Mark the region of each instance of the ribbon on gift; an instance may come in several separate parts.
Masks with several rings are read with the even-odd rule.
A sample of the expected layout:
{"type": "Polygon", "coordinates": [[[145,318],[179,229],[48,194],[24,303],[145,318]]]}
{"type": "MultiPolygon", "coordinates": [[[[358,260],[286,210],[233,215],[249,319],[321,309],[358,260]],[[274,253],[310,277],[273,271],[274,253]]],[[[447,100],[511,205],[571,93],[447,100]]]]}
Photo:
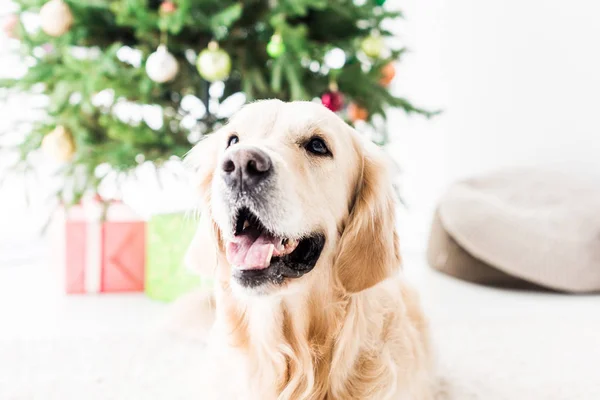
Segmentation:
{"type": "Polygon", "coordinates": [[[102,227],[103,205],[96,199],[83,203],[85,219],[87,221],[86,228],[84,278],[84,285],[86,293],[99,293],[102,288],[102,265],[103,243],[103,229],[102,227]]]}
{"type": "Polygon", "coordinates": [[[63,248],[62,256],[58,259],[65,268],[65,289],[68,294],[85,293],[138,291],[144,290],[145,274],[145,222],[128,207],[119,201],[113,199],[107,203],[97,198],[84,198],[80,203],[61,213],[63,226],[60,233],[61,243],[56,248],[63,248]]]}

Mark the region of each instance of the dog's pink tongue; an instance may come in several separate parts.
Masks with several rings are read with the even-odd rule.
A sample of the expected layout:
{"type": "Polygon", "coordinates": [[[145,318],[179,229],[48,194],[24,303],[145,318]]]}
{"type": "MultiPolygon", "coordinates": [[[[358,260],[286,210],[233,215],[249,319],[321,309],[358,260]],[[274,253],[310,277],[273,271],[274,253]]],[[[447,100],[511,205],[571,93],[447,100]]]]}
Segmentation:
{"type": "Polygon", "coordinates": [[[263,234],[257,237],[250,235],[241,235],[235,238],[235,241],[228,242],[226,246],[226,253],[227,259],[232,266],[239,269],[263,269],[269,266],[276,243],[277,239],[263,234]]]}

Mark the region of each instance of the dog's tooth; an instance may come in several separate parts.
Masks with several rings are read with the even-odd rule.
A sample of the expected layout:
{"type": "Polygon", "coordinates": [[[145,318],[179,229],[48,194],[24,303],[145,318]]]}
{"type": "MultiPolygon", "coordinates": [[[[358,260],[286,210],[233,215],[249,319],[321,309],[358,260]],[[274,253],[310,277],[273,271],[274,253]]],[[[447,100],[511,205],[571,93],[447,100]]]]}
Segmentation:
{"type": "Polygon", "coordinates": [[[243,226],[243,230],[246,230],[250,225],[248,220],[245,220],[243,226]]]}
{"type": "Polygon", "coordinates": [[[286,244],[284,252],[286,253],[284,254],[289,254],[293,252],[296,248],[298,244],[298,241],[293,239],[290,239],[286,244]]]}
{"type": "Polygon", "coordinates": [[[275,246],[275,249],[277,253],[279,253],[283,251],[285,247],[284,244],[285,239],[281,239],[275,246]]]}
{"type": "Polygon", "coordinates": [[[271,261],[275,248],[275,246],[271,244],[269,247],[267,255],[265,262],[264,267],[266,267],[270,265],[271,261]]]}

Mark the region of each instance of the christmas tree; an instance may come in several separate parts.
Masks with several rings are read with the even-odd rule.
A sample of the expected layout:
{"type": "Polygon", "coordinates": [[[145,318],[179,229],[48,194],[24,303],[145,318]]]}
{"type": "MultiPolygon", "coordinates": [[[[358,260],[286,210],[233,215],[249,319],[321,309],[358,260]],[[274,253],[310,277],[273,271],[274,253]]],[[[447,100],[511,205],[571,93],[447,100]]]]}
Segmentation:
{"type": "MultiPolygon", "coordinates": [[[[427,116],[432,114],[390,93],[387,87],[395,75],[394,63],[405,52],[403,48],[388,48],[384,38],[392,34],[383,27],[384,21],[402,17],[400,12],[387,10],[383,0],[238,0],[17,0],[19,10],[5,22],[5,31],[16,40],[28,68],[21,78],[1,81],[4,96],[18,92],[48,96],[43,106],[45,117],[35,122],[17,145],[21,156],[19,164],[27,164],[32,153],[42,150],[60,163],[65,182],[58,195],[66,202],[76,202],[86,191],[95,191],[109,171],[127,174],[144,162],[150,161],[159,166],[173,157],[180,158],[204,135],[226,122],[228,111],[246,102],[264,98],[319,101],[352,123],[371,124],[375,118],[384,118],[387,110],[397,108],[427,116]]],[[[388,136],[380,131],[372,140],[385,145],[388,136]]]]}

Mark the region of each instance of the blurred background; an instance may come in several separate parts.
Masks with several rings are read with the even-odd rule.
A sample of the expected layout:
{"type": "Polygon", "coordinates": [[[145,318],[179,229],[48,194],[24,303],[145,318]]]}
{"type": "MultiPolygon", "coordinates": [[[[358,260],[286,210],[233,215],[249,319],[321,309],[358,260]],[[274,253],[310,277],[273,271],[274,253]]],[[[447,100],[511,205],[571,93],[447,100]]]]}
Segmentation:
{"type": "MultiPolygon", "coordinates": [[[[1,348],[0,398],[76,398],[94,388],[99,398],[189,398],[193,393],[193,369],[202,355],[200,346],[161,337],[143,341],[159,318],[169,314],[169,303],[185,292],[211,282],[184,269],[185,244],[171,239],[193,234],[195,194],[180,160],[184,146],[136,143],[123,156],[131,159],[123,170],[136,169],[136,174],[110,174],[101,187],[88,172],[82,179],[93,184],[58,201],[53,194],[64,185],[64,176],[54,173],[67,163],[92,161],[77,150],[94,149],[94,143],[63,122],[58,111],[41,127],[35,124],[51,106],[58,74],[18,87],[26,69],[61,55],[39,55],[47,42],[55,47],[49,53],[72,46],[93,46],[100,33],[83,30],[80,18],[87,7],[109,8],[129,36],[140,60],[121,90],[125,98],[147,86],[147,103],[169,108],[173,91],[181,94],[174,102],[185,109],[177,123],[190,113],[196,120],[185,131],[190,147],[247,101],[264,97],[320,101],[385,148],[398,166],[399,226],[405,257],[405,271],[419,288],[431,318],[443,376],[456,399],[600,399],[594,365],[600,354],[600,300],[593,294],[600,290],[597,202],[600,198],[600,121],[597,110],[600,105],[600,54],[597,50],[599,4],[582,0],[567,3],[551,0],[480,2],[469,0],[354,0],[349,21],[357,30],[335,30],[313,18],[316,9],[338,14],[337,2],[303,1],[261,2],[268,17],[252,20],[241,2],[147,1],[0,1],[0,16],[5,22],[5,33],[0,40],[0,75],[3,84],[0,111],[0,175],[6,176],[0,189],[0,316],[5,326],[0,334],[1,348]],[[146,245],[140,267],[146,273],[115,289],[132,289],[134,293],[64,294],[92,290],[82,274],[85,255],[67,256],[78,249],[76,222],[89,221],[78,200],[98,194],[89,204],[119,203],[108,208],[122,208],[132,223],[144,223],[146,245]],[[244,45],[231,38],[236,27],[254,28],[264,25],[255,42],[267,49],[249,61],[238,54],[244,45]],[[12,170],[18,151],[9,148],[27,137],[37,144],[27,156],[38,177],[12,170]],[[189,3],[206,9],[198,21],[177,14],[189,3]],[[59,204],[73,200],[72,215],[60,215],[41,233],[59,204]],[[301,72],[283,72],[279,85],[272,82],[277,63],[291,63],[301,72]],[[46,32],[40,31],[40,7],[50,2],[46,32]],[[146,7],[152,18],[136,22],[136,7],[146,7]],[[76,269],[76,284],[65,279],[64,267],[76,269]],[[42,142],[51,132],[57,139],[44,150],[42,142]],[[151,53],[157,55],[157,67],[148,66],[151,53]],[[160,48],[175,55],[176,68],[160,48]],[[121,355],[99,354],[112,347],[121,355]],[[190,34],[186,24],[202,26],[190,34]],[[261,79],[249,72],[258,65],[261,79]],[[214,53],[200,62],[203,50],[214,53]],[[294,30],[301,24],[310,34],[294,30]],[[190,105],[179,102],[187,94],[190,105]],[[143,160],[134,158],[148,149],[143,160]]],[[[125,109],[121,113],[150,126],[156,110],[125,109]]],[[[107,281],[96,283],[95,292],[111,291],[107,281]]],[[[108,138],[118,144],[128,142],[116,133],[108,138]]],[[[117,171],[124,165],[119,158],[111,167],[117,171]]]]}

